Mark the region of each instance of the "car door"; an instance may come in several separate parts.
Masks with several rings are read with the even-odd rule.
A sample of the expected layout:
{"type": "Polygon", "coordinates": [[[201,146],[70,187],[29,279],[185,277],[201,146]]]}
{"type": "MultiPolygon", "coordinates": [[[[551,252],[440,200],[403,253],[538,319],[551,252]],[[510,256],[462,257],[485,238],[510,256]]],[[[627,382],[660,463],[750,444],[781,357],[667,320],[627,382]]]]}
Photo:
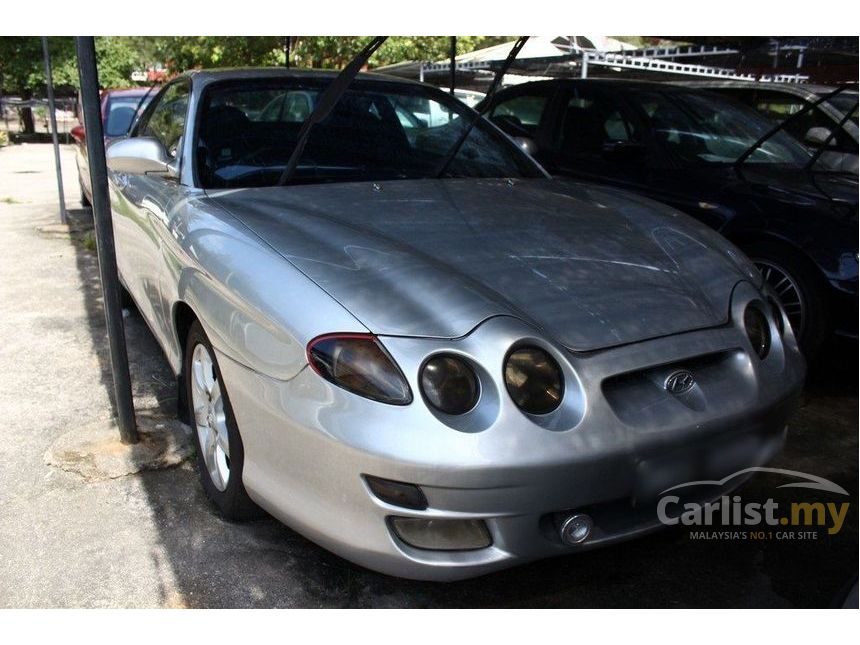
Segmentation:
{"type": "Polygon", "coordinates": [[[557,106],[554,111],[551,125],[552,133],[550,147],[544,155],[549,172],[638,191],[647,188],[649,167],[654,153],[642,129],[624,100],[623,93],[582,83],[578,83],[565,87],[556,97],[557,106]]]}
{"type": "Polygon", "coordinates": [[[170,237],[169,228],[172,214],[185,197],[188,189],[177,180],[181,163],[181,140],[186,123],[190,85],[186,78],[165,87],[149,107],[131,136],[156,138],[164,147],[176,170],[176,177],[165,174],[135,175],[115,172],[111,173],[111,199],[118,267],[121,279],[135,301],[141,313],[155,333],[170,337],[170,312],[166,310],[161,291],[161,282],[164,272],[162,246],[170,237]]]}
{"type": "Polygon", "coordinates": [[[544,153],[550,146],[548,124],[551,119],[549,107],[556,92],[555,86],[547,83],[527,84],[520,87],[506,91],[494,104],[488,113],[488,118],[503,131],[511,137],[530,140],[534,145],[534,156],[541,162],[545,161],[544,153]]]}

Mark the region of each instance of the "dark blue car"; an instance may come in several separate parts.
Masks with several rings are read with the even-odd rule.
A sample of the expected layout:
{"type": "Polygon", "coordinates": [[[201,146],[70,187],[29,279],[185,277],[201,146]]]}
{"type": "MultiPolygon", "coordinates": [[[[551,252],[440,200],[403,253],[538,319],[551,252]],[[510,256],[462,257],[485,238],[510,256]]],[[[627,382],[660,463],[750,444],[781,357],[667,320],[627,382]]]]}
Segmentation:
{"type": "Polygon", "coordinates": [[[553,174],[615,185],[667,203],[715,228],[747,253],[779,295],[807,357],[813,357],[823,341],[834,334],[856,340],[858,312],[858,188],[856,176],[822,172],[817,165],[810,166],[811,154],[789,135],[781,131],[753,147],[774,125],[743,105],[713,94],[671,85],[629,81],[560,79],[523,84],[498,92],[486,112],[490,119],[527,149],[553,174]]]}

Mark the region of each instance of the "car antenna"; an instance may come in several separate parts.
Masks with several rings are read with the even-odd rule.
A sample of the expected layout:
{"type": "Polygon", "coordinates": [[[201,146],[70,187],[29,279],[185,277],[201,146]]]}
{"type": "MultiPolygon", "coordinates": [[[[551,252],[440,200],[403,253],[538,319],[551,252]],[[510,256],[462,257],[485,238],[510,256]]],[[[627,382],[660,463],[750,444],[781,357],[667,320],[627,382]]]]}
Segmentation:
{"type": "Polygon", "coordinates": [[[528,36],[521,36],[515,43],[502,65],[497,71],[489,88],[485,97],[458,139],[455,144],[447,154],[435,175],[437,177],[441,177],[455,157],[477,122],[482,116],[490,104],[494,94],[504,76],[529,38],[528,36]]]}
{"type": "Polygon", "coordinates": [[[823,96],[811,103],[807,103],[802,109],[788,117],[787,119],[777,124],[754,143],[742,154],[738,158],[733,165],[739,167],[762,145],[775,134],[785,128],[788,124],[792,123],[808,112],[822,103],[834,97],[846,89],[848,85],[841,85],[831,92],[823,96]]]}
{"type": "Polygon", "coordinates": [[[331,111],[348,88],[352,81],[371,56],[386,40],[387,36],[373,38],[343,70],[334,79],[322,93],[314,109],[304,122],[298,134],[295,147],[277,183],[278,187],[286,184],[294,173],[303,152],[313,126],[327,117],[331,111]]]}

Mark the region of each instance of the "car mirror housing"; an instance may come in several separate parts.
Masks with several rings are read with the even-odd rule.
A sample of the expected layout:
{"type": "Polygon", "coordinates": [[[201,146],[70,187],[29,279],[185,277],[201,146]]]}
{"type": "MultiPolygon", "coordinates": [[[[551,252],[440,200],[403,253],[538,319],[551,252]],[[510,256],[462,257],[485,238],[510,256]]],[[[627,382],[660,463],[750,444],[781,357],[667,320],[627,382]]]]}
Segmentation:
{"type": "Polygon", "coordinates": [[[177,177],[177,166],[176,161],[170,157],[161,142],[152,137],[132,137],[118,140],[109,145],[106,151],[106,159],[108,168],[112,171],[136,175],[157,174],[172,177],[177,177]]]}
{"type": "Polygon", "coordinates": [[[813,127],[808,130],[804,138],[806,143],[819,147],[824,145],[831,136],[831,132],[827,127],[816,126],[818,127],[813,127]]]}
{"type": "Polygon", "coordinates": [[[535,157],[538,151],[536,144],[531,138],[520,136],[511,137],[515,144],[523,151],[530,156],[535,157]]]}

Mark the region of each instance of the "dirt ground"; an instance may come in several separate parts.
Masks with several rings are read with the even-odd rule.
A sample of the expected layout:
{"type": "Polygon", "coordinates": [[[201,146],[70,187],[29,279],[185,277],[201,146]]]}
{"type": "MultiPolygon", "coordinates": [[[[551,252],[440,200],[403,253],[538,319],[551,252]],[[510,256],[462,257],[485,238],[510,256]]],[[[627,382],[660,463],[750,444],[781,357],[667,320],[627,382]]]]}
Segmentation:
{"type": "MultiPolygon", "coordinates": [[[[610,548],[532,564],[466,582],[442,584],[405,581],[370,572],[334,556],[270,518],[239,525],[221,521],[204,498],[190,462],[158,470],[92,479],[49,463],[46,454],[71,432],[111,422],[111,383],[96,259],[84,232],[57,227],[56,186],[50,145],[23,145],[0,149],[0,508],[0,607],[491,607],[827,607],[839,602],[858,574],[857,508],[858,462],[857,348],[835,351],[808,385],[804,404],[792,420],[787,448],[772,466],[806,472],[832,480],[850,492],[850,508],[842,530],[833,536],[818,528],[815,539],[695,540],[687,529],[677,528],[610,548]]],[[[176,406],[174,378],[144,322],[133,312],[125,321],[137,413],[156,422],[171,420],[176,406]]],[[[759,474],[740,490],[745,499],[798,500],[798,489],[776,488],[785,481],[759,474]]],[[[77,208],[78,186],[72,147],[63,147],[67,202],[77,208]]]]}

